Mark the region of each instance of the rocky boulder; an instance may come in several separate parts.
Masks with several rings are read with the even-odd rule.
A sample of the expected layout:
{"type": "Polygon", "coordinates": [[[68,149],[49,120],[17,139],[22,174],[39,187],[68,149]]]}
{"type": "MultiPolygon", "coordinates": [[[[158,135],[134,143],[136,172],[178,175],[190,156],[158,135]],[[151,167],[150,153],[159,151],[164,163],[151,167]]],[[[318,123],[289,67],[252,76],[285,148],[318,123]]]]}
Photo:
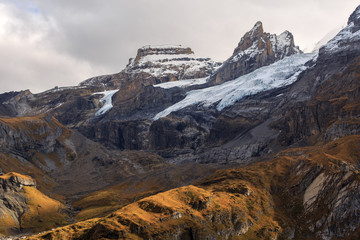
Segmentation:
{"type": "Polygon", "coordinates": [[[26,176],[16,173],[11,172],[4,175],[0,176],[0,187],[5,191],[10,190],[17,191],[17,189],[22,189],[24,185],[25,186],[36,187],[36,183],[35,180],[28,176],[26,176]]]}

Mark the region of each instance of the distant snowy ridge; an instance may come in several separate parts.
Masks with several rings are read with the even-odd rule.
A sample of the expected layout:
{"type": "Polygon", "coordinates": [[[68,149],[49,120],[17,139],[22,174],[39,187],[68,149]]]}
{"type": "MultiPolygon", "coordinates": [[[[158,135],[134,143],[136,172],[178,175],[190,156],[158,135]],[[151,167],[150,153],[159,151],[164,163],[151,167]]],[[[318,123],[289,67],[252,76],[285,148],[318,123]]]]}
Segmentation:
{"type": "Polygon", "coordinates": [[[331,40],[324,46],[323,47],[326,52],[335,52],[339,51],[344,47],[342,46],[347,46],[343,43],[354,41],[360,41],[360,31],[352,32],[352,28],[354,25],[355,24],[351,23],[349,25],[342,30],[331,40]]]}
{"type": "Polygon", "coordinates": [[[186,49],[189,47],[183,46],[180,44],[161,44],[159,45],[146,45],[141,48],[142,49],[171,49],[171,48],[175,49],[184,48],[182,49],[186,49]]]}
{"type": "Polygon", "coordinates": [[[264,91],[288,85],[296,81],[300,73],[307,69],[305,65],[306,62],[317,57],[317,53],[309,53],[305,54],[296,54],[285,58],[268,66],[263,67],[252,72],[246,75],[244,75],[234,80],[223,83],[223,84],[207,88],[188,92],[186,98],[179,102],[169,107],[155,116],[154,121],[171,113],[192,105],[200,104],[206,107],[216,104],[216,108],[219,112],[226,107],[230,106],[245,96],[252,95],[264,91]]]}
{"type": "Polygon", "coordinates": [[[312,52],[317,51],[322,47],[328,42],[332,39],[344,28],[345,28],[345,25],[341,25],[328,32],[322,39],[315,43],[306,47],[304,50],[304,52],[312,52]]]}
{"type": "Polygon", "coordinates": [[[348,25],[343,29],[332,39],[324,46],[319,50],[321,51],[330,52],[332,53],[337,52],[344,49],[345,48],[350,48],[354,47],[348,43],[355,42],[359,42],[360,40],[360,6],[358,6],[354,13],[350,16],[348,23],[348,25]]]}
{"type": "Polygon", "coordinates": [[[99,100],[102,104],[103,102],[103,106],[95,113],[95,116],[99,116],[105,113],[111,109],[113,107],[112,102],[112,97],[115,93],[119,91],[120,90],[109,90],[111,91],[106,91],[93,93],[93,95],[101,94],[105,95],[99,100]]]}

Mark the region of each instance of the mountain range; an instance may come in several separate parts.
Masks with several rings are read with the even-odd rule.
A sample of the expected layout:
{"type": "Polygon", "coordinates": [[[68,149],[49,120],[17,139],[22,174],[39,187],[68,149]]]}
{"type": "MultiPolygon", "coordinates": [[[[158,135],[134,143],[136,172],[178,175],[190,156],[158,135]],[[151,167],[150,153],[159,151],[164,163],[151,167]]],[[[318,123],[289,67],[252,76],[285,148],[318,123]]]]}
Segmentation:
{"type": "Polygon", "coordinates": [[[360,9],[359,5],[349,18],[347,25],[336,36],[312,53],[303,53],[295,44],[294,37],[288,30],[278,35],[265,32],[262,23],[258,22],[241,39],[229,58],[221,63],[205,58],[197,57],[191,48],[178,45],[145,46],[140,48],[124,69],[118,73],[90,78],[73,87],[57,87],[35,95],[28,90],[0,94],[0,234],[6,239],[326,239],[360,239],[360,9]]]}

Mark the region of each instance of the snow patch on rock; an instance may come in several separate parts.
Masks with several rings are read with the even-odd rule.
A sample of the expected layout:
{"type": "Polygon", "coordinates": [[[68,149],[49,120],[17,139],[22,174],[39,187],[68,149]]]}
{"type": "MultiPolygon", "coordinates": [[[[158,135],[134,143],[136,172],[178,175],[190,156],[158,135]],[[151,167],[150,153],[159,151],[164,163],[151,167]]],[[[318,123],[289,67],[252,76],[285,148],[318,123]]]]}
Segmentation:
{"type": "Polygon", "coordinates": [[[175,87],[186,87],[194,85],[199,85],[204,84],[206,83],[208,78],[200,78],[196,79],[189,79],[176,81],[163,83],[154,85],[154,87],[158,87],[162,88],[167,89],[175,87]]]}
{"type": "Polygon", "coordinates": [[[103,106],[95,113],[95,116],[99,116],[107,112],[113,107],[112,102],[112,97],[115,93],[119,91],[120,90],[109,90],[111,91],[106,91],[93,93],[93,95],[101,94],[105,95],[99,100],[102,104],[103,102],[103,106]]]}

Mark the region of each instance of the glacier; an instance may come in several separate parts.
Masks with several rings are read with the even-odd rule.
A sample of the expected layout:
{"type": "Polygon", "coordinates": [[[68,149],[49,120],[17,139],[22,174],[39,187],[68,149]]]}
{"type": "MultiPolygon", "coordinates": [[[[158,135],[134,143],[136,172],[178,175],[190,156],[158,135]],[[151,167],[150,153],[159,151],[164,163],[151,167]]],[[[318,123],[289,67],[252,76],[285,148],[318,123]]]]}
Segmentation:
{"type": "Polygon", "coordinates": [[[290,84],[296,81],[300,73],[307,69],[305,63],[313,59],[317,58],[318,52],[312,53],[296,54],[285,58],[270,65],[258,69],[250,73],[222,84],[198,90],[189,91],[183,100],[167,108],[156,115],[153,119],[153,121],[166,116],[171,113],[182,109],[192,105],[202,105],[206,107],[209,107],[216,104],[216,109],[220,111],[225,108],[232,105],[243,97],[255,94],[264,91],[285,86],[290,84]]]}

